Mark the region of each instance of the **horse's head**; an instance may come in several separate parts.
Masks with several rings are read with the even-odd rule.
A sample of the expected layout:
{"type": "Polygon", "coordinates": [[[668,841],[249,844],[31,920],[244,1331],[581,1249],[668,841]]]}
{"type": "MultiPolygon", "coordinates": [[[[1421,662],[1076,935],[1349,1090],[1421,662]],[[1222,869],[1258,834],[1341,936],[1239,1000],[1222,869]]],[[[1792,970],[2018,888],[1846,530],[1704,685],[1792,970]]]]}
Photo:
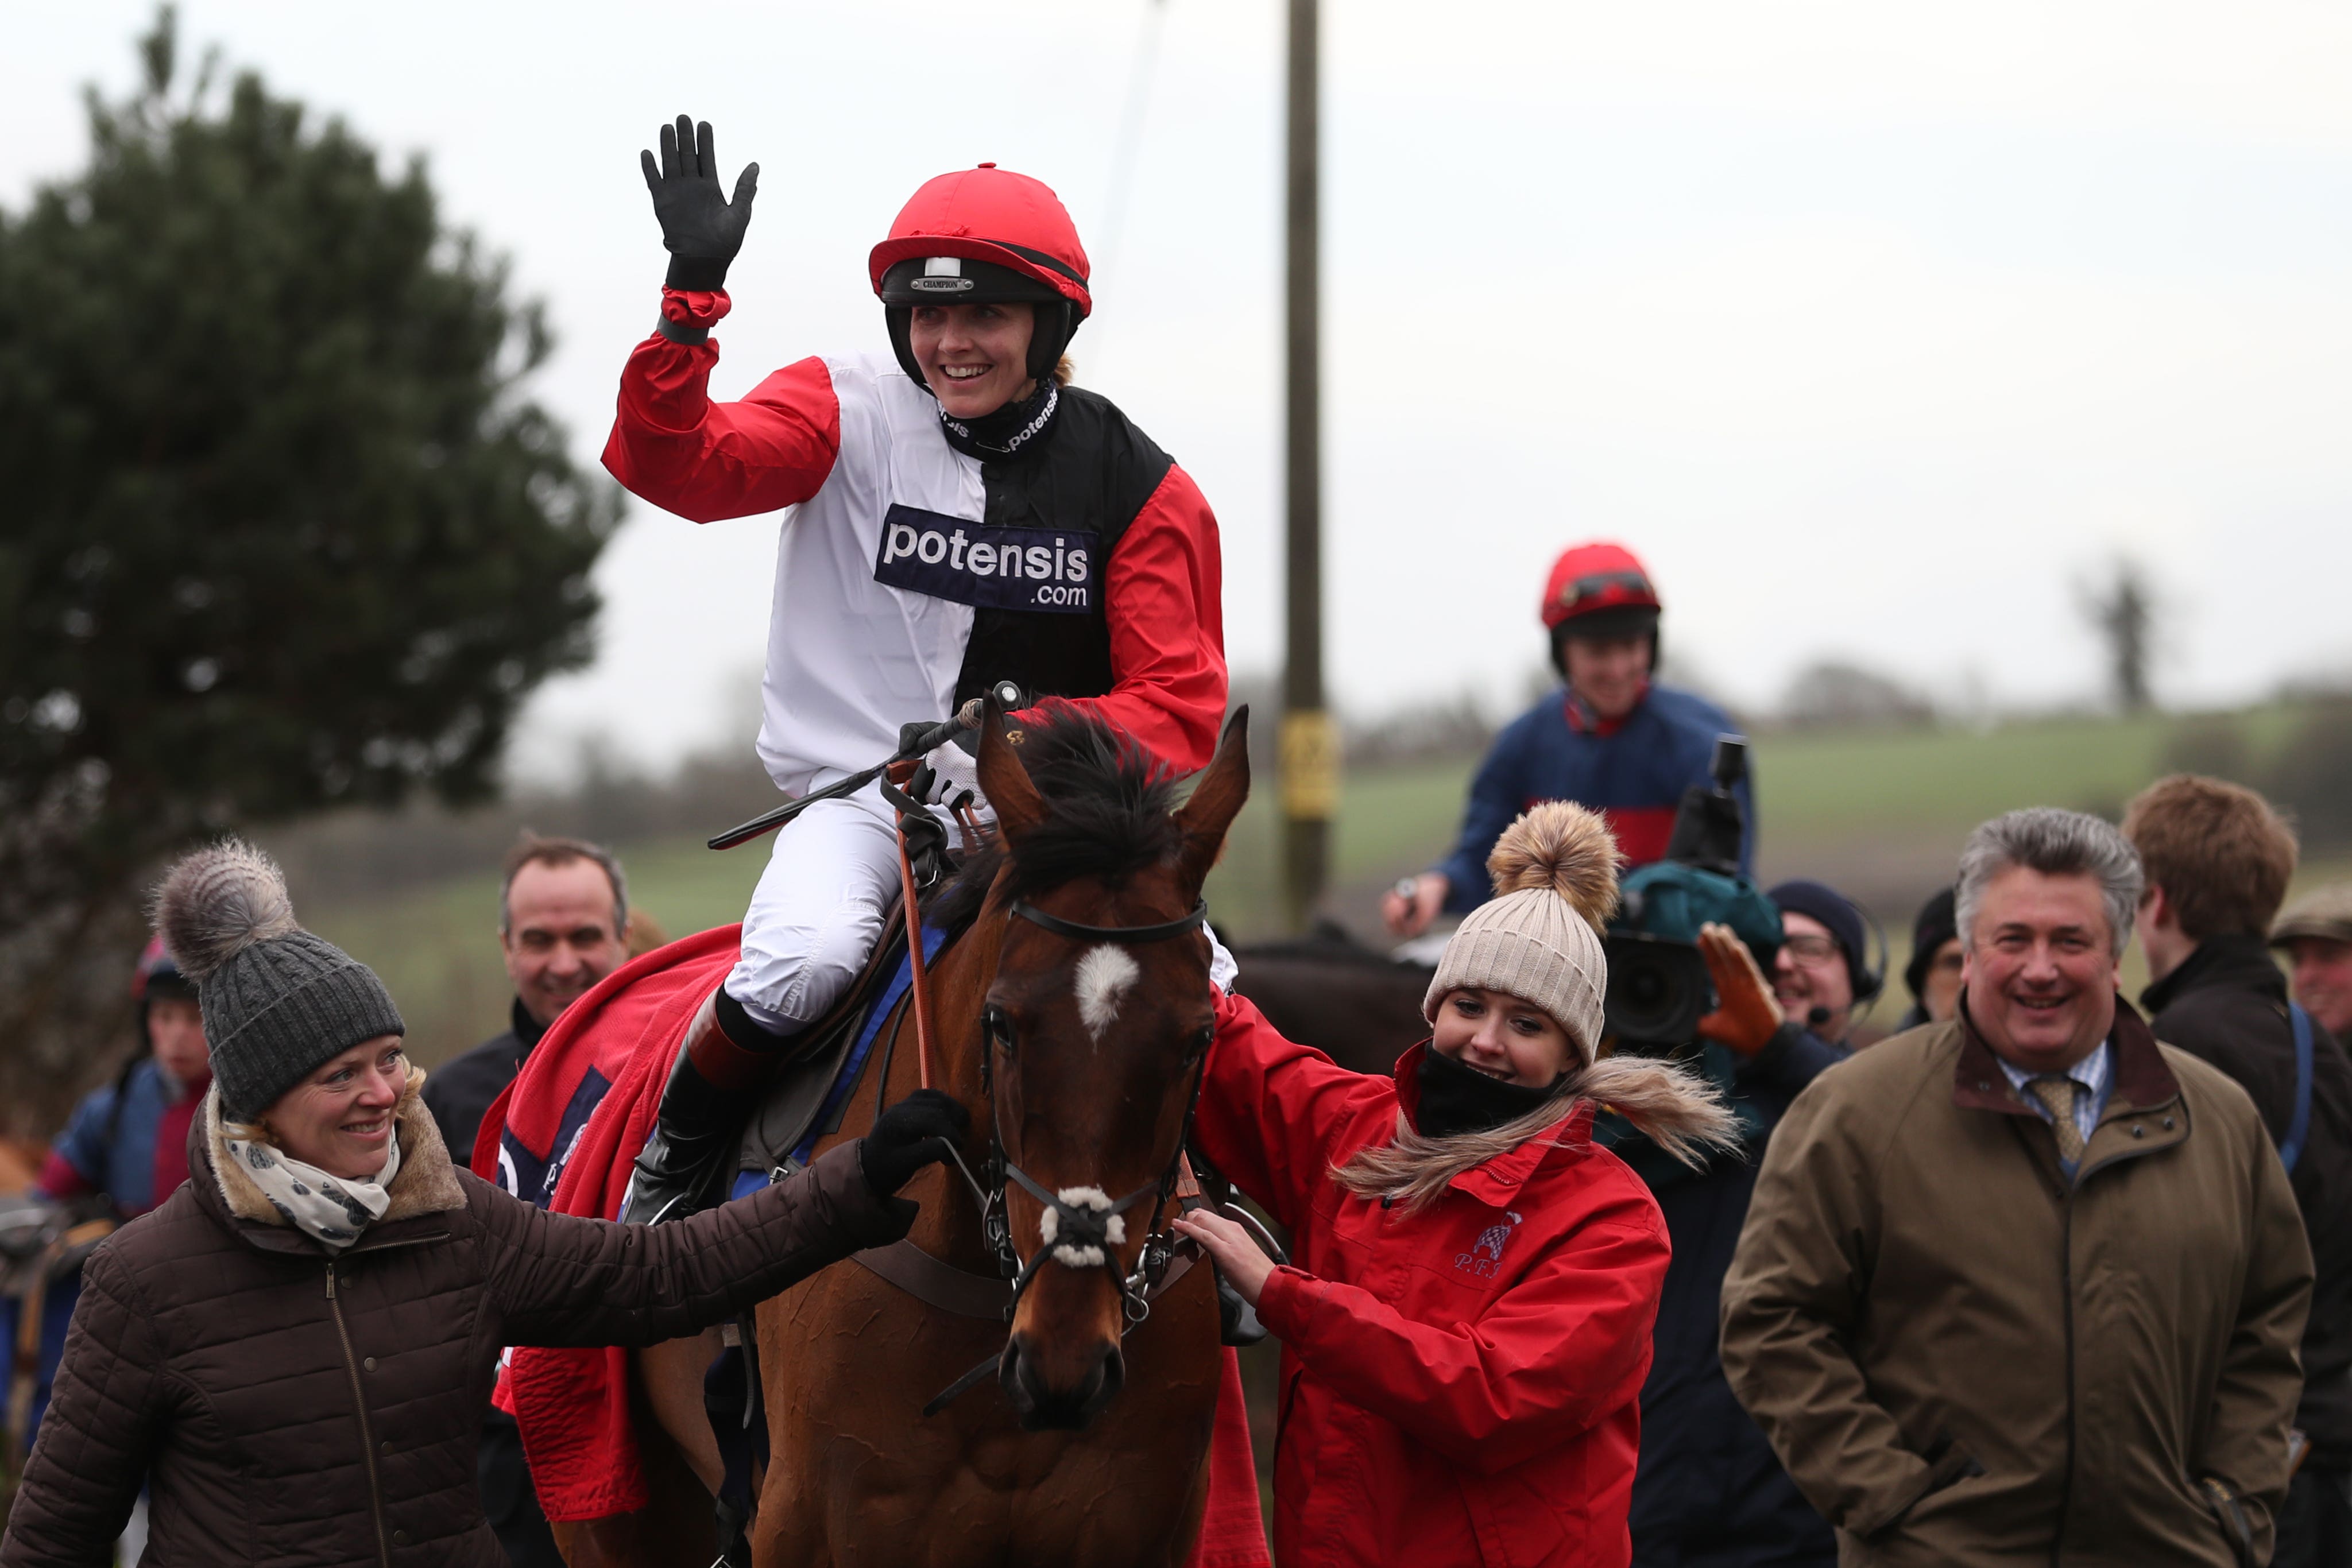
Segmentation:
{"type": "Polygon", "coordinates": [[[1010,1166],[1006,1209],[1013,1250],[1031,1264],[999,1374],[1024,1427],[1083,1427],[1121,1387],[1122,1279],[1134,1270],[1179,1153],[1213,1021],[1209,940],[1195,915],[1202,883],[1248,791],[1244,713],[1237,711],[1184,806],[1174,808],[1174,780],[1114,730],[1069,713],[1014,747],[993,716],[983,733],[978,776],[999,821],[1006,854],[988,901],[1007,921],[982,1018],[996,1127],[1010,1166]]]}

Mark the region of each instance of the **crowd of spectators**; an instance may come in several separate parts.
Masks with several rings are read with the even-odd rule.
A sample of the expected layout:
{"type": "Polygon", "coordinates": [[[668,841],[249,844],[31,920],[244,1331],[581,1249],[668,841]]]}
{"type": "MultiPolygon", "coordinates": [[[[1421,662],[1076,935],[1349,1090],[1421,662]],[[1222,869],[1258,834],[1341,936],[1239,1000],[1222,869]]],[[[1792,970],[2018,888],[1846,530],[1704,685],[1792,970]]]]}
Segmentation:
{"type": "MultiPolygon", "coordinates": [[[[1892,979],[1886,938],[1857,902],[1820,880],[1790,879],[1765,890],[1778,940],[1760,948],[1714,925],[1698,936],[1715,1001],[1690,1047],[1723,1110],[1722,1132],[1660,1147],[1604,1110],[1593,1132],[1646,1186],[1672,1249],[1656,1288],[1626,1517],[1631,1562],[1661,1568],[2011,1562],[2352,1564],[2352,884],[2321,887],[2285,905],[2298,855],[2294,831],[2261,796],[2235,783],[2177,774],[2144,789],[2116,824],[2055,808],[2016,810],[1980,825],[1912,925],[1901,1019],[1889,1037],[1857,1027],[1892,979]],[[2149,980],[2135,1006],[2119,993],[2122,957],[2136,936],[2149,980]]],[[[1412,936],[1444,912],[1492,911],[1480,879],[1495,840],[1531,800],[1582,800],[1630,866],[1670,854],[1675,801],[1707,785],[1708,745],[1730,722],[1696,698],[1654,683],[1660,604],[1639,560],[1614,546],[1564,555],[1547,591],[1546,623],[1563,686],[1501,736],[1475,781],[1454,852],[1388,896],[1391,927],[1412,936]]],[[[525,835],[504,863],[495,932],[514,991],[505,1030],[431,1072],[421,1103],[462,1165],[487,1113],[568,1006],[661,936],[631,904],[620,862],[594,843],[525,835]]],[[[127,1220],[153,1209],[189,1176],[191,1134],[214,1071],[194,988],[158,941],[133,968],[142,1050],[75,1110],[39,1176],[47,1197],[127,1220]]],[[[492,1408],[479,1430],[478,1482],[490,1524],[517,1568],[560,1564],[512,1418],[492,1408]]],[[[1558,1036],[1571,1076],[1608,1055],[1583,1021],[1558,1036]]],[[[1250,1040],[1268,1063],[1304,1058],[1259,1022],[1250,1040]]],[[[1328,1171],[1300,1166],[1289,1208],[1310,1203],[1328,1171]]],[[[1735,880],[1752,895],[1753,815],[1748,816],[1735,880]]],[[[1365,1124],[1375,1144],[1397,1112],[1382,1103],[1365,1124]]],[[[1540,1099],[1554,1065],[1517,1091],[1540,1099]]],[[[1527,906],[1557,925],[1549,894],[1527,906]]]]}

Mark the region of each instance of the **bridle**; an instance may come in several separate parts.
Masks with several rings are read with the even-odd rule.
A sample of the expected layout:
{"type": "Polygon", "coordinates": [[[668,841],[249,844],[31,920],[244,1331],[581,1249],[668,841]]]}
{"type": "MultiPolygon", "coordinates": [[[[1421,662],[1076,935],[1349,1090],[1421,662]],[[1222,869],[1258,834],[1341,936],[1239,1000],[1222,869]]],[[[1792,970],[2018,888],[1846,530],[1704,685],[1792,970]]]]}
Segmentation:
{"type": "MultiPolygon", "coordinates": [[[[1123,1335],[1147,1320],[1155,1291],[1166,1277],[1178,1239],[1163,1226],[1170,1199],[1175,1194],[1204,1080],[1206,1050],[1194,1058],[1182,1123],[1174,1150],[1159,1177],[1114,1200],[1093,1188],[1048,1189],[1010,1158],[996,1106],[992,1066],[999,1043],[1011,1043],[1001,1013],[991,1008],[983,1016],[982,1084],[991,1113],[991,1152],[976,1177],[950,1144],[950,1156],[962,1172],[982,1210],[983,1238],[995,1256],[1001,1275],[1012,1284],[1004,1317],[1010,1323],[1024,1295],[1049,1260],[1080,1270],[1104,1269],[1120,1298],[1123,1335]],[[1043,1206],[1040,1247],[1024,1260],[1011,1236],[1008,1184],[1017,1184],[1043,1206]],[[1120,1270],[1118,1249],[1126,1240],[1125,1216],[1149,1197],[1154,1200],[1142,1247],[1131,1274],[1120,1270]]],[[[1177,938],[1206,926],[1207,908],[1204,899],[1178,919],[1144,925],[1104,926],[1066,920],[1015,898],[1008,912],[1061,937],[1091,944],[1146,945],[1177,938]]],[[[930,1402],[925,1415],[942,1407],[997,1366],[1002,1356],[992,1355],[930,1402]]]]}
{"type": "MultiPolygon", "coordinates": [[[[1012,1312],[1048,1257],[1074,1267],[1105,1267],[1112,1275],[1128,1324],[1139,1324],[1149,1316],[1148,1290],[1163,1270],[1174,1243],[1161,1224],[1188,1145],[1204,1075],[1205,1050],[1196,1057],[1177,1145],[1160,1177],[1110,1202],[1100,1196],[1074,1199],[1075,1188],[1051,1193],[1009,1157],[997,1112],[992,1074],[1002,1015],[988,1014],[981,1080],[991,1106],[992,1150],[988,1164],[992,1180],[983,1209],[984,1234],[1012,1285],[1012,1312]],[[1043,1245],[1025,1261],[1020,1258],[1010,1233],[1007,1177],[1045,1206],[1043,1245]],[[1149,1196],[1156,1199],[1135,1273],[1120,1274],[1115,1249],[1125,1240],[1123,1216],[1149,1196]],[[1090,1251],[1100,1258],[1100,1263],[1083,1260],[1090,1251]]],[[[1168,941],[1203,927],[1208,915],[1204,899],[1176,920],[1139,926],[1100,926],[1067,920],[1015,899],[1009,913],[1055,935],[1076,941],[1135,946],[1168,941]]]]}

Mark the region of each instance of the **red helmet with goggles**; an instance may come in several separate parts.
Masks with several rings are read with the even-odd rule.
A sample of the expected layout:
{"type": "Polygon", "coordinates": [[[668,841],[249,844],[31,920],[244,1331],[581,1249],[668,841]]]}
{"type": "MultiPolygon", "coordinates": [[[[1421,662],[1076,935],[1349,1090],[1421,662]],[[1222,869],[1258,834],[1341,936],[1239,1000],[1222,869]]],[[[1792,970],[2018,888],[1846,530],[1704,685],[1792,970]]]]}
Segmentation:
{"type": "Polygon", "coordinates": [[[1637,634],[1654,630],[1662,605],[1645,568],[1631,551],[1614,543],[1595,542],[1571,547],[1556,559],[1548,580],[1540,612],[1544,625],[1554,631],[1573,621],[1576,634],[1600,636],[1637,634]]]}
{"type": "Polygon", "coordinates": [[[1558,558],[1549,572],[1540,613],[1550,634],[1552,664],[1567,678],[1566,643],[1570,637],[1600,640],[1649,638],[1651,668],[1655,670],[1659,649],[1660,599],[1640,559],[1618,544],[1596,541],[1570,548],[1558,558]]]}
{"type": "Polygon", "coordinates": [[[869,272],[875,291],[884,303],[893,345],[903,368],[919,382],[922,378],[907,340],[912,308],[926,305],[1028,303],[1034,307],[1036,324],[1026,367],[1034,380],[1050,376],[1076,329],[1090,312],[1089,264],[1073,223],[1054,192],[1038,180],[986,164],[940,176],[923,184],[901,210],[886,238],[869,253],[869,272]]]}

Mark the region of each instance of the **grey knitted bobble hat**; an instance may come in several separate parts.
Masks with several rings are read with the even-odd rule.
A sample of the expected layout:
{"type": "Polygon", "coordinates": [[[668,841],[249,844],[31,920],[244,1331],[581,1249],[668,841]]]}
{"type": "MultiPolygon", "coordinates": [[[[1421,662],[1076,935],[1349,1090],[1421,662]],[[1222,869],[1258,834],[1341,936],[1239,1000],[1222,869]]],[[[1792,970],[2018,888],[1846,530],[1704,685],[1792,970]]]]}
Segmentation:
{"type": "Polygon", "coordinates": [[[1567,801],[1539,804],[1520,816],[1500,837],[1486,863],[1496,895],[1467,915],[1444,949],[1424,1000],[1424,1017],[1433,1023],[1444,995],[1460,988],[1501,990],[1535,1004],[1559,1022],[1573,1041],[1585,1066],[1593,1062],[1602,1033],[1607,967],[1600,932],[1618,904],[1617,846],[1600,815],[1567,801]]]}
{"type": "Polygon", "coordinates": [[[378,977],[366,966],[296,924],[283,874],[267,853],[233,838],[183,857],[169,870],[155,896],[155,922],[164,945],[184,975],[195,983],[215,1081],[226,1113],[237,1120],[253,1121],[308,1074],[354,1045],[383,1035],[405,1035],[404,1024],[378,977]]]}

